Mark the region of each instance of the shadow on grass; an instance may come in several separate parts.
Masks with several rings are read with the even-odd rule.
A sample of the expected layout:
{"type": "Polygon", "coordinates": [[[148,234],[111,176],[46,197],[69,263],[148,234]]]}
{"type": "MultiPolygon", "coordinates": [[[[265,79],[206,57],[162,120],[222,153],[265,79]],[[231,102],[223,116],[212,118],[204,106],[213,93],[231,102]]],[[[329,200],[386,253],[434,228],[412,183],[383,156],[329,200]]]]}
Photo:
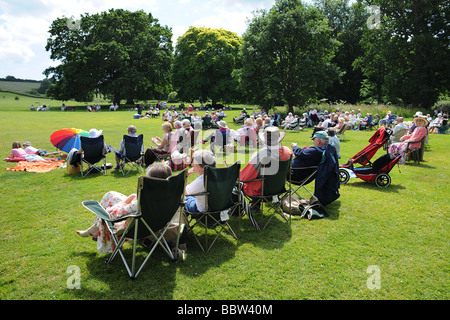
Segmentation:
{"type": "MultiPolygon", "coordinates": [[[[145,299],[169,300],[173,299],[173,292],[176,287],[176,278],[177,268],[186,262],[173,262],[162,249],[156,249],[148,260],[136,279],[130,279],[123,262],[118,254],[113,261],[108,264],[105,263],[110,254],[101,254],[93,251],[89,252],[74,253],[74,255],[82,256],[85,258],[89,276],[83,279],[83,270],[81,273],[81,290],[74,290],[75,296],[80,299],[98,300],[113,299],[130,299],[134,300],[145,299]],[[102,287],[106,286],[107,290],[98,287],[102,287]]],[[[142,247],[138,246],[136,263],[137,269],[145,258],[146,253],[142,247]]],[[[128,244],[123,251],[126,260],[131,266],[132,247],[128,244]]]]}
{"type": "Polygon", "coordinates": [[[374,182],[370,182],[362,180],[357,178],[352,178],[354,179],[350,179],[350,181],[343,185],[341,185],[341,188],[361,188],[373,190],[378,191],[384,193],[386,192],[391,193],[393,192],[398,193],[400,189],[401,190],[406,189],[403,185],[396,184],[395,181],[392,180],[390,185],[387,187],[377,187],[374,182]]]}
{"type": "MultiPolygon", "coordinates": [[[[64,176],[71,179],[72,180],[77,181],[90,179],[99,178],[104,175],[103,171],[101,172],[92,170],[88,175],[85,175],[81,176],[81,173],[71,174],[65,173],[64,176]]],[[[109,169],[108,171],[107,169],[107,175],[119,178],[131,178],[129,177],[137,178],[142,175],[145,175],[145,171],[143,174],[142,172],[135,169],[131,170],[129,173],[124,175],[120,170],[109,169]]],[[[88,171],[86,170],[85,169],[84,174],[88,171]]],[[[126,173],[128,170],[124,172],[126,173]]]]}
{"type": "Polygon", "coordinates": [[[405,166],[410,167],[419,167],[425,169],[435,169],[437,168],[424,163],[426,161],[421,161],[420,163],[414,162],[412,160],[408,162],[406,162],[405,166]]]}

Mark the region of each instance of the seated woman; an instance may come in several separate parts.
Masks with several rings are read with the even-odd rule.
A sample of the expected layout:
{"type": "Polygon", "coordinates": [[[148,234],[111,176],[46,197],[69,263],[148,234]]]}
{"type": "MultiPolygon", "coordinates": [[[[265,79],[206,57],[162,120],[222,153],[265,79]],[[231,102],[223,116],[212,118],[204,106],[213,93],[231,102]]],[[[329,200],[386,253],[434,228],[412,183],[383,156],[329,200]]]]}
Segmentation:
{"type": "Polygon", "coordinates": [[[220,150],[224,152],[226,151],[226,146],[230,141],[230,131],[225,121],[222,121],[224,120],[218,122],[218,124],[219,128],[213,133],[207,137],[201,140],[202,145],[203,144],[210,140],[210,145],[211,151],[215,152],[214,151],[214,148],[216,145],[219,146],[220,150]]]}
{"type": "Polygon", "coordinates": [[[372,125],[372,115],[369,113],[367,113],[366,117],[359,123],[358,128],[360,130],[366,130],[366,129],[371,127],[372,125]]]}
{"type": "Polygon", "coordinates": [[[446,114],[444,114],[440,123],[438,127],[437,125],[437,130],[439,134],[445,133],[447,132],[449,128],[448,121],[448,115],[446,114]]]}
{"type": "MultiPolygon", "coordinates": [[[[102,207],[106,210],[112,219],[117,219],[125,215],[136,212],[138,207],[138,200],[136,194],[132,194],[127,196],[115,191],[108,191],[103,197],[100,203],[102,207]]],[[[86,230],[82,231],[78,230],[75,232],[82,237],[93,237],[93,240],[97,240],[97,248],[100,253],[108,253],[114,251],[112,238],[107,227],[102,222],[101,218],[95,216],[93,225],[86,230]]],[[[146,175],[147,177],[151,177],[165,179],[172,175],[172,171],[170,167],[163,163],[155,163],[155,164],[147,168],[146,175]]],[[[165,236],[166,240],[170,243],[173,243],[177,235],[178,225],[178,221],[173,221],[165,236]]],[[[114,223],[114,227],[118,230],[125,230],[129,223],[129,219],[114,223]]]]}
{"type": "Polygon", "coordinates": [[[177,133],[172,133],[173,128],[171,123],[166,122],[162,124],[162,129],[164,133],[163,138],[155,137],[152,138],[152,142],[157,146],[152,148],[152,146],[148,147],[144,155],[144,161],[146,166],[150,165],[159,158],[170,154],[176,150],[178,139],[177,133]]]}
{"type": "Polygon", "coordinates": [[[10,157],[11,159],[18,158],[25,158],[25,157],[27,154],[27,152],[23,149],[21,144],[17,141],[15,141],[14,143],[13,141],[12,148],[10,157]]]}
{"type": "Polygon", "coordinates": [[[192,168],[189,170],[188,175],[196,174],[200,175],[196,179],[186,186],[185,196],[185,208],[188,212],[193,213],[204,212],[206,211],[205,204],[205,196],[192,196],[199,193],[205,192],[203,176],[204,172],[204,167],[207,166],[216,167],[216,160],[214,154],[208,150],[201,149],[194,152],[193,157],[192,168]]]}
{"type": "MultiPolygon", "coordinates": [[[[397,154],[401,154],[401,157],[398,163],[401,164],[405,164],[406,160],[407,148],[408,142],[413,141],[420,141],[426,136],[427,132],[426,125],[427,127],[428,122],[426,118],[422,116],[418,116],[413,120],[416,127],[412,134],[406,135],[401,138],[401,142],[390,145],[388,151],[390,153],[397,154]]],[[[412,143],[408,146],[412,150],[414,150],[421,147],[421,143],[412,143]]]]}
{"type": "Polygon", "coordinates": [[[430,122],[429,128],[429,132],[431,133],[433,132],[437,132],[437,129],[440,125],[443,119],[443,115],[442,113],[438,113],[438,116],[434,120],[430,122]]]}

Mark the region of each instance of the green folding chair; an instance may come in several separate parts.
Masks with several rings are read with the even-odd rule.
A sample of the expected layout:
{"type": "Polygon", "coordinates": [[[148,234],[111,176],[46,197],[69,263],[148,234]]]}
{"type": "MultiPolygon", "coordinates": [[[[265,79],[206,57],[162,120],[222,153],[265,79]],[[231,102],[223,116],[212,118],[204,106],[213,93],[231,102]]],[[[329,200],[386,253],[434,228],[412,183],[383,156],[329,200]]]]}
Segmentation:
{"type": "Polygon", "coordinates": [[[87,176],[91,171],[98,172],[102,172],[106,175],[107,174],[106,167],[106,156],[104,153],[104,136],[102,135],[96,138],[92,138],[83,136],[80,136],[80,140],[81,148],[83,152],[81,156],[81,171],[81,176],[87,176]],[[89,166],[85,174],[83,165],[85,163],[89,166]],[[103,161],[103,166],[99,167],[95,165],[103,161]]]}
{"type": "Polygon", "coordinates": [[[244,198],[246,198],[241,200],[247,202],[243,205],[247,214],[251,220],[253,225],[257,231],[265,229],[276,213],[279,214],[285,221],[290,223],[290,216],[286,217],[283,211],[282,204],[284,199],[291,196],[291,186],[289,177],[290,173],[292,157],[287,160],[280,161],[279,158],[265,157],[261,161],[260,175],[255,179],[240,182],[245,183],[256,181],[262,181],[261,191],[261,195],[257,196],[250,196],[242,191],[244,198]],[[256,214],[257,213],[252,211],[251,207],[256,207],[261,206],[259,224],[255,218],[256,214]],[[268,212],[273,211],[268,218],[264,213],[264,204],[268,204],[268,212]],[[273,163],[275,160],[278,164],[278,169],[276,173],[273,172],[273,163]],[[266,220],[265,224],[260,222],[265,220],[266,220]],[[252,202],[251,206],[247,203],[252,202]],[[261,229],[260,224],[264,226],[261,229]]]}
{"type": "Polygon", "coordinates": [[[120,167],[123,174],[124,175],[128,174],[134,168],[135,168],[142,173],[144,173],[144,170],[142,166],[144,156],[143,147],[143,134],[138,135],[140,136],[135,137],[131,137],[127,135],[123,135],[124,147],[124,154],[125,154],[122,158],[120,162],[121,163],[120,167]],[[125,166],[129,166],[129,170],[125,173],[125,166]]]}
{"type": "MultiPolygon", "coordinates": [[[[191,196],[205,196],[205,212],[201,213],[192,213],[184,210],[185,216],[189,223],[189,228],[188,232],[192,232],[201,249],[206,252],[210,251],[220,234],[224,231],[236,239],[240,238],[229,224],[229,220],[232,214],[240,218],[240,202],[239,197],[235,200],[233,196],[233,192],[235,188],[239,188],[240,163],[238,162],[228,167],[216,168],[206,166],[204,170],[204,186],[206,191],[202,193],[191,196]],[[209,237],[213,229],[215,229],[216,234],[211,243],[209,243],[209,237]],[[200,240],[202,231],[204,239],[200,240]]],[[[239,192],[234,193],[239,195],[239,192]]]]}
{"type": "Polygon", "coordinates": [[[96,201],[82,201],[83,206],[101,218],[106,224],[111,234],[116,247],[114,251],[106,261],[107,264],[111,263],[118,253],[120,255],[130,278],[135,279],[141,271],[156,248],[160,246],[172,260],[177,260],[179,240],[181,231],[182,211],[184,204],[184,194],[187,177],[187,168],[179,173],[166,179],[152,178],[143,176],[139,177],[137,190],[138,204],[138,210],[136,213],[124,216],[116,220],[111,220],[109,215],[101,205],[96,201]],[[165,233],[176,216],[179,216],[178,235],[173,253],[164,237],[165,233]],[[147,248],[147,254],[144,260],[137,269],[136,263],[136,252],[139,241],[144,239],[152,239],[152,243],[147,248]],[[125,257],[123,247],[126,239],[133,239],[132,252],[131,267],[125,257]],[[126,219],[131,219],[126,229],[119,234],[113,224],[126,219]]]}

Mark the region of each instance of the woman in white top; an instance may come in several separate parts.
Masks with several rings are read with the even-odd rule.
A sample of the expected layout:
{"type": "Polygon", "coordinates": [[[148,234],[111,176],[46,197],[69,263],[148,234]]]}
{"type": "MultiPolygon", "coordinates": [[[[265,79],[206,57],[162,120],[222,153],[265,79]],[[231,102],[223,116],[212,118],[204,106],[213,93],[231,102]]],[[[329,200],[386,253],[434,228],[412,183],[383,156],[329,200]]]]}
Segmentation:
{"type": "Polygon", "coordinates": [[[204,183],[203,176],[204,178],[204,167],[207,166],[216,167],[216,162],[214,154],[208,150],[201,149],[194,152],[193,157],[192,168],[189,170],[188,175],[197,174],[200,176],[186,186],[185,209],[191,213],[202,212],[206,212],[205,200],[205,196],[193,196],[200,193],[205,192],[204,183]]]}

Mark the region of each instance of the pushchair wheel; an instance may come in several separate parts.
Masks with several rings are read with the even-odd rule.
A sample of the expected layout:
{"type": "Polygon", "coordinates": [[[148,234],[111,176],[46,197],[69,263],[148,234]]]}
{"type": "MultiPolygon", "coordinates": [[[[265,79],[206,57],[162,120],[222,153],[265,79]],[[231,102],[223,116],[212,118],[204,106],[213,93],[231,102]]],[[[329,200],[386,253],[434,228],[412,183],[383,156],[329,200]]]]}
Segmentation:
{"type": "Polygon", "coordinates": [[[348,171],[341,169],[339,171],[339,175],[340,183],[343,184],[347,183],[349,181],[350,177],[350,175],[348,171]]]}
{"type": "Polygon", "coordinates": [[[378,174],[375,179],[375,183],[377,187],[381,187],[383,188],[387,187],[391,184],[391,180],[390,176],[384,173],[380,173],[382,174],[378,174]]]}

